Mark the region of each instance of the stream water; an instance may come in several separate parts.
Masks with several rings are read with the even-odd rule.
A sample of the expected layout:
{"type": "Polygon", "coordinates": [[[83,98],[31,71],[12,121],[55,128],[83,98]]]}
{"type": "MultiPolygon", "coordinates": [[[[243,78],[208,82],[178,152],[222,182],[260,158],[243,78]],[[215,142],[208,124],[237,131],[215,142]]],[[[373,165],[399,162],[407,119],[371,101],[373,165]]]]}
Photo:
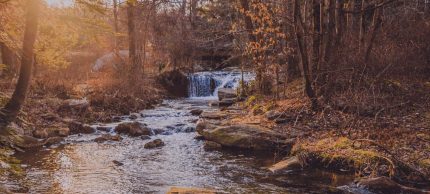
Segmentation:
{"type": "MultiPolygon", "coordinates": [[[[165,131],[150,138],[154,139],[159,138],[165,142],[165,147],[154,149],[144,149],[144,144],[150,141],[124,136],[124,140],[117,142],[95,143],[94,139],[107,132],[98,131],[94,134],[69,136],[62,144],[33,152],[19,153],[15,156],[20,159],[26,172],[26,176],[6,181],[6,185],[12,190],[30,193],[165,193],[171,186],[210,188],[230,193],[343,193],[335,187],[351,183],[353,177],[346,175],[341,175],[320,171],[304,171],[284,173],[280,175],[275,175],[263,168],[273,164],[274,157],[269,154],[262,155],[249,152],[229,151],[206,151],[203,146],[204,142],[194,139],[196,133],[192,131],[198,118],[190,114],[191,109],[216,109],[208,106],[207,98],[215,97],[215,91],[217,87],[237,87],[236,79],[239,74],[234,75],[226,73],[215,76],[216,87],[211,86],[211,81],[201,73],[190,77],[194,86],[199,85],[196,90],[191,89],[193,98],[172,100],[166,100],[155,109],[140,111],[140,116],[136,121],[143,123],[155,131],[165,131]],[[206,84],[200,83],[202,79],[206,84]]],[[[110,123],[102,125],[113,127],[119,123],[110,123]]],[[[122,122],[129,121],[129,117],[124,117],[122,122]]]]}

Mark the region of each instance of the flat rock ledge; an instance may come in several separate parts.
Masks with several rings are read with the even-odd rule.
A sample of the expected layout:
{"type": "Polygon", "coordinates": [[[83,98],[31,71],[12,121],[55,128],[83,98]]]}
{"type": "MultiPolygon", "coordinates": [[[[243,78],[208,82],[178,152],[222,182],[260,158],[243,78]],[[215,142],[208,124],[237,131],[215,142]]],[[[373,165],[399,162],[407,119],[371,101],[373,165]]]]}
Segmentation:
{"type": "Polygon", "coordinates": [[[206,140],[214,142],[219,144],[223,147],[237,148],[242,149],[247,149],[259,151],[283,149],[291,149],[294,141],[281,134],[275,132],[267,128],[255,125],[243,124],[236,124],[223,126],[219,126],[215,123],[212,123],[204,120],[200,120],[197,125],[197,132],[206,140]]]}

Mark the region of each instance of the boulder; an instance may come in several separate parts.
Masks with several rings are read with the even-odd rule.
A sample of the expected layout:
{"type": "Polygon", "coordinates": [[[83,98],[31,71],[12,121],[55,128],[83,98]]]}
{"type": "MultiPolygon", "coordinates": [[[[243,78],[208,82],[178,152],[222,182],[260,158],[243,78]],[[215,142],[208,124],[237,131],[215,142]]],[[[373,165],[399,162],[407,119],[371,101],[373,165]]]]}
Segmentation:
{"type": "Polygon", "coordinates": [[[209,101],[208,105],[211,107],[218,107],[219,105],[219,101],[209,101]]]}
{"type": "Polygon", "coordinates": [[[225,98],[223,99],[217,104],[221,107],[227,107],[233,105],[236,101],[236,99],[234,98],[225,98]]]}
{"type": "Polygon", "coordinates": [[[219,122],[210,122],[209,120],[201,119],[197,122],[196,129],[196,131],[200,134],[201,132],[202,134],[204,130],[210,130],[214,129],[220,125],[222,124],[219,122]]]}
{"type": "Polygon", "coordinates": [[[99,131],[110,132],[112,128],[113,127],[103,126],[99,126],[95,128],[99,131]]]}
{"type": "Polygon", "coordinates": [[[218,91],[218,97],[219,101],[221,101],[226,98],[236,98],[237,96],[236,90],[231,88],[220,88],[218,91]]]}
{"type": "Polygon", "coordinates": [[[141,114],[133,113],[135,114],[130,114],[129,119],[132,120],[136,120],[140,115],[141,114]]]}
{"type": "Polygon", "coordinates": [[[34,132],[33,130],[33,136],[37,138],[40,138],[45,139],[51,137],[65,137],[69,135],[70,131],[70,129],[68,128],[44,128],[40,129],[36,129],[34,132]]]}
{"type": "Polygon", "coordinates": [[[194,139],[200,141],[205,140],[204,137],[205,136],[198,135],[194,137],[194,139]]]}
{"type": "Polygon", "coordinates": [[[203,112],[200,116],[201,118],[208,119],[219,120],[227,118],[228,115],[227,114],[220,111],[215,111],[217,112],[203,112]]]}
{"type": "Polygon", "coordinates": [[[93,140],[98,143],[102,143],[106,141],[121,141],[123,138],[119,135],[112,135],[108,134],[104,134],[100,137],[98,137],[95,139],[93,140]]]}
{"type": "Polygon", "coordinates": [[[175,70],[171,71],[166,71],[162,73],[157,77],[157,81],[172,95],[178,97],[187,97],[188,95],[188,88],[189,82],[188,78],[185,74],[178,70],[175,70]]]}
{"type": "Polygon", "coordinates": [[[147,140],[151,139],[151,137],[147,135],[144,135],[142,136],[141,137],[142,140],[147,140]]]}
{"type": "Polygon", "coordinates": [[[199,188],[187,188],[173,187],[166,193],[169,194],[216,194],[219,193],[214,190],[199,188]]]}
{"type": "Polygon", "coordinates": [[[269,129],[260,126],[254,125],[240,124],[236,124],[236,125],[216,127],[215,129],[209,129],[209,127],[200,127],[198,133],[203,136],[207,140],[215,142],[221,144],[222,146],[235,148],[257,150],[266,150],[287,149],[291,149],[293,142],[292,140],[288,139],[284,136],[269,129]]]}
{"type": "Polygon", "coordinates": [[[272,173],[275,173],[286,170],[290,170],[301,169],[302,167],[302,165],[298,157],[297,156],[293,156],[293,157],[287,159],[279,162],[275,164],[268,168],[272,173]]]}
{"type": "Polygon", "coordinates": [[[213,150],[218,150],[222,148],[222,145],[218,143],[211,141],[206,141],[204,144],[204,149],[208,151],[213,150]]]}
{"type": "Polygon", "coordinates": [[[44,142],[44,145],[47,146],[48,146],[61,143],[63,140],[64,142],[64,138],[62,137],[49,137],[51,138],[47,138],[44,142]]]}
{"type": "Polygon", "coordinates": [[[151,130],[145,127],[143,126],[145,125],[138,123],[140,122],[129,122],[127,123],[122,123],[115,127],[115,132],[119,133],[120,134],[126,134],[130,136],[135,137],[145,135],[151,135],[151,130]]]}
{"type": "Polygon", "coordinates": [[[146,149],[151,149],[155,148],[162,147],[165,145],[163,141],[160,139],[156,139],[152,141],[145,144],[144,147],[146,149]]]}
{"type": "Polygon", "coordinates": [[[359,186],[364,187],[369,190],[373,192],[380,193],[403,193],[418,194],[422,194],[429,193],[429,191],[426,191],[414,188],[407,187],[399,184],[387,177],[377,177],[375,178],[369,178],[360,180],[358,183],[359,186]]]}
{"type": "Polygon", "coordinates": [[[74,121],[73,121],[69,123],[69,126],[70,134],[90,134],[95,132],[96,130],[90,126],[89,125],[74,121]]]}
{"type": "Polygon", "coordinates": [[[202,114],[203,112],[203,110],[199,109],[193,109],[195,110],[191,110],[190,113],[195,116],[198,116],[202,114]]]}

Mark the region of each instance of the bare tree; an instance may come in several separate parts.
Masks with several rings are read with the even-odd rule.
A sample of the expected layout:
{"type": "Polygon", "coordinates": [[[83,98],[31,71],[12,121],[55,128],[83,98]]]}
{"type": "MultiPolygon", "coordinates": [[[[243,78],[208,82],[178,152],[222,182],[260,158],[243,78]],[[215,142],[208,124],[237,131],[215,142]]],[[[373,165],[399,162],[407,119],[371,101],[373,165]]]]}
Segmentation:
{"type": "Polygon", "coordinates": [[[27,8],[25,28],[23,44],[23,56],[22,54],[20,73],[17,85],[16,84],[15,90],[11,98],[7,104],[0,111],[0,129],[2,130],[12,122],[14,122],[21,108],[24,103],[26,96],[30,83],[32,72],[34,56],[34,51],[33,51],[37,33],[40,4],[41,4],[40,0],[32,0],[27,2],[27,8]]]}

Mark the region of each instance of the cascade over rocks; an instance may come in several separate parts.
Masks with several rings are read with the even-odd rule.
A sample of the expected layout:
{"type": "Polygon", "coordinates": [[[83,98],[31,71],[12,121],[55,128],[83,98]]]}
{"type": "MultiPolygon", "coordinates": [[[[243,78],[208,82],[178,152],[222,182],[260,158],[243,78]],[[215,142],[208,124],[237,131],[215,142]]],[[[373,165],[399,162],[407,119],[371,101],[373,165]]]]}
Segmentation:
{"type": "Polygon", "coordinates": [[[169,93],[170,94],[176,97],[187,97],[188,95],[188,88],[189,82],[188,78],[185,74],[178,70],[174,70],[172,71],[166,71],[162,73],[158,76],[157,80],[169,93]]]}

